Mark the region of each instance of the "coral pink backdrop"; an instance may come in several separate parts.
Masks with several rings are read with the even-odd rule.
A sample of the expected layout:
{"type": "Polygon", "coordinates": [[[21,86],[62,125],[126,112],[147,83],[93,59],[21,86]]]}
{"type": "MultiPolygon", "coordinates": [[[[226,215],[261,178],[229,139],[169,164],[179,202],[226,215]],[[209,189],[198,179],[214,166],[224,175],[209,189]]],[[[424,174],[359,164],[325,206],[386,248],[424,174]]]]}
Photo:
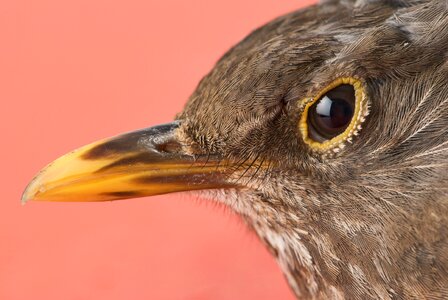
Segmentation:
{"type": "Polygon", "coordinates": [[[107,203],[30,203],[22,207],[19,200],[25,185],[40,168],[67,151],[100,138],[169,121],[179,112],[201,78],[224,52],[252,30],[275,17],[304,6],[311,1],[290,0],[154,1],[81,0],[73,1],[47,0],[1,0],[0,5],[0,64],[1,134],[0,269],[0,299],[65,299],[293,299],[292,295],[276,263],[258,240],[235,215],[222,207],[179,194],[107,203]]]}

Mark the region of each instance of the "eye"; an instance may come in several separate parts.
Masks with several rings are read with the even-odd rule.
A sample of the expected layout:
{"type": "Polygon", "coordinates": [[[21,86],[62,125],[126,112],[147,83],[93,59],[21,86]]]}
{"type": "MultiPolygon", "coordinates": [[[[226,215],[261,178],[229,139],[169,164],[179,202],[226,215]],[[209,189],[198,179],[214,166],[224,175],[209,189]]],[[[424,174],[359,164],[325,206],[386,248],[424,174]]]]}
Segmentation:
{"type": "Polygon", "coordinates": [[[363,87],[360,81],[351,77],[337,79],[324,89],[314,98],[310,98],[304,99],[301,103],[304,107],[299,124],[299,128],[305,143],[309,145],[313,150],[324,151],[332,148],[336,151],[336,149],[342,147],[342,143],[351,138],[357,131],[360,127],[360,124],[368,113],[368,108],[363,87]]]}
{"type": "Polygon", "coordinates": [[[309,109],[307,121],[310,137],[317,141],[322,141],[330,139],[342,133],[347,128],[351,121],[353,116],[355,104],[355,91],[352,85],[343,84],[329,91],[319,98],[309,109]]]}

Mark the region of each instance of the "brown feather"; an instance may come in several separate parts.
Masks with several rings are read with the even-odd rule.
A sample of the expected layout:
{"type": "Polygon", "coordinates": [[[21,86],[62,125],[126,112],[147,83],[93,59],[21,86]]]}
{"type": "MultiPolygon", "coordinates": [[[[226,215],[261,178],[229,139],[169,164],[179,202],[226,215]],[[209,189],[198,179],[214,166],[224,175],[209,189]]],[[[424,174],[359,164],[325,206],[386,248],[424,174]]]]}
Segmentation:
{"type": "Polygon", "coordinates": [[[275,255],[296,295],[302,299],[448,299],[448,5],[446,0],[340,1],[330,0],[279,18],[258,29],[229,51],[201,82],[178,118],[184,121],[179,133],[191,153],[214,153],[233,160],[254,163],[246,172],[236,171],[232,176],[246,185],[244,190],[207,191],[207,196],[219,199],[241,214],[275,255]],[[302,110],[298,100],[314,96],[330,82],[344,76],[359,78],[365,86],[370,112],[357,136],[335,155],[329,156],[314,152],[304,143],[297,126],[302,110]],[[257,168],[260,161],[274,161],[268,170],[257,168]]]}

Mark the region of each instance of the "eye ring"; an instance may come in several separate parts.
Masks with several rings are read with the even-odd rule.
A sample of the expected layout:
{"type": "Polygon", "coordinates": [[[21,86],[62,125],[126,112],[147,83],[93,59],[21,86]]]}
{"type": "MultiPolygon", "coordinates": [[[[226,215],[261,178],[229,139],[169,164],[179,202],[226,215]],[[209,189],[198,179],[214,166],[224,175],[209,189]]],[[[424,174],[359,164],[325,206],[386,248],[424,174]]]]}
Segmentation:
{"type": "Polygon", "coordinates": [[[368,108],[366,102],[364,89],[361,82],[357,79],[350,77],[344,77],[334,81],[318,93],[316,97],[302,100],[301,103],[304,107],[299,123],[299,130],[305,143],[313,150],[322,152],[332,149],[339,149],[345,141],[350,140],[352,136],[357,133],[364,118],[368,113],[368,108]],[[336,97],[338,90],[346,89],[345,94],[350,88],[352,94],[349,98],[354,98],[351,100],[347,100],[348,97],[336,97]],[[326,117],[330,116],[330,109],[331,108],[332,118],[336,113],[337,119],[330,120],[329,118],[316,118],[316,115],[322,117],[321,113],[328,114],[326,117]],[[319,109],[319,113],[315,112],[319,109]],[[330,97],[326,96],[334,95],[330,97]],[[320,104],[321,108],[318,108],[320,104]]]}

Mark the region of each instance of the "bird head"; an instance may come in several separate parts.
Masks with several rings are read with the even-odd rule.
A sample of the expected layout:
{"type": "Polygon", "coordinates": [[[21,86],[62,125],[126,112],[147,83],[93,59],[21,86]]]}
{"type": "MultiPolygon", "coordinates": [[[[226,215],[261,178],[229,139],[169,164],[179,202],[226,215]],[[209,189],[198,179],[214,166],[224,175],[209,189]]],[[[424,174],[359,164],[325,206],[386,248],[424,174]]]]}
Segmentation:
{"type": "Polygon", "coordinates": [[[105,201],[193,190],[208,198],[223,202],[241,215],[265,243],[277,259],[295,293],[302,298],[355,298],[366,299],[447,295],[448,277],[448,62],[448,5],[444,0],[335,1],[321,3],[276,19],[255,31],[225,54],[210,73],[203,78],[183,110],[174,122],[129,133],[87,145],[56,160],[41,171],[29,185],[22,200],[73,201],[105,201]]]}

